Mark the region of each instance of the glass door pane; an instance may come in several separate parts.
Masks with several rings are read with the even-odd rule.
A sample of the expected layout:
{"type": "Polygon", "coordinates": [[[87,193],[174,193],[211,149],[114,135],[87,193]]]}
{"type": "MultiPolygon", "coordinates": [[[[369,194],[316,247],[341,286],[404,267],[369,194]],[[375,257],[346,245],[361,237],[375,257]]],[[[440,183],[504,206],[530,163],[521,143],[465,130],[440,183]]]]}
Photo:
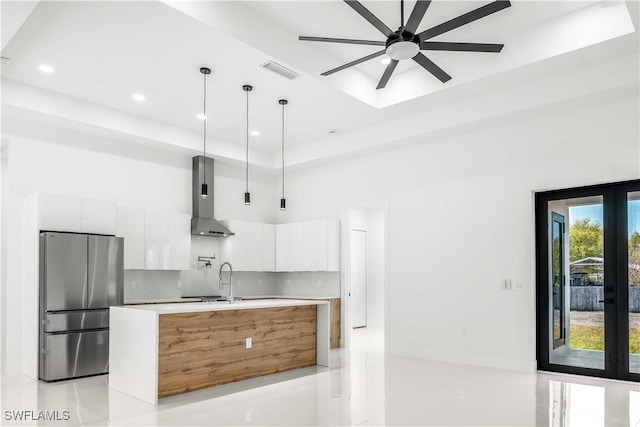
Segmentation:
{"type": "Polygon", "coordinates": [[[605,352],[604,235],[603,196],[591,196],[587,197],[548,201],[549,247],[549,323],[551,341],[549,347],[549,362],[556,365],[603,370],[605,369],[605,352]]]}
{"type": "Polygon", "coordinates": [[[628,314],[629,330],[628,344],[629,358],[629,372],[639,374],[640,372],[640,191],[627,193],[627,226],[628,248],[627,271],[628,269],[628,307],[625,308],[628,314]]]}

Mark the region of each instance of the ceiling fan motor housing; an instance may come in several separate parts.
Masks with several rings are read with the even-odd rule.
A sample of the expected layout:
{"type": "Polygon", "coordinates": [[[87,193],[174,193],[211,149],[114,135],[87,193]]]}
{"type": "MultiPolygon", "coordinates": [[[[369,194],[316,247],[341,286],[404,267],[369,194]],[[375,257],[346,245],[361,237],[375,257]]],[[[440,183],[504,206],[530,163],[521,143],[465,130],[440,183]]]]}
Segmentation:
{"type": "Polygon", "coordinates": [[[392,60],[402,60],[411,59],[419,53],[420,49],[420,41],[417,36],[403,31],[400,29],[389,37],[386,43],[386,53],[392,60]]]}

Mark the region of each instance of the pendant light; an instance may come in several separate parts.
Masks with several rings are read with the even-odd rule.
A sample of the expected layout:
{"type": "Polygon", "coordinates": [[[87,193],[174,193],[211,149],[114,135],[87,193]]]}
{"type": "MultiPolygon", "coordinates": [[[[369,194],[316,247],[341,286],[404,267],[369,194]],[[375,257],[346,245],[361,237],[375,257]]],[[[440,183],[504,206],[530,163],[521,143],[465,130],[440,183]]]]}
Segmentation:
{"type": "Polygon", "coordinates": [[[249,92],[253,89],[251,85],[243,85],[242,89],[246,92],[246,191],[244,194],[244,202],[245,206],[250,206],[250,196],[248,184],[249,182],[249,120],[249,92]]]}
{"type": "Polygon", "coordinates": [[[206,81],[207,75],[211,74],[211,69],[205,67],[201,67],[200,71],[203,75],[203,81],[204,85],[203,92],[203,151],[203,183],[201,187],[201,198],[206,199],[208,198],[208,187],[206,183],[206,129],[207,125],[206,106],[206,81]]]}
{"type": "Polygon", "coordinates": [[[284,99],[278,101],[282,108],[282,146],[281,150],[282,168],[282,194],[280,202],[280,210],[286,210],[285,189],[285,176],[284,153],[284,147],[285,125],[285,107],[288,103],[288,101],[284,99]]]}

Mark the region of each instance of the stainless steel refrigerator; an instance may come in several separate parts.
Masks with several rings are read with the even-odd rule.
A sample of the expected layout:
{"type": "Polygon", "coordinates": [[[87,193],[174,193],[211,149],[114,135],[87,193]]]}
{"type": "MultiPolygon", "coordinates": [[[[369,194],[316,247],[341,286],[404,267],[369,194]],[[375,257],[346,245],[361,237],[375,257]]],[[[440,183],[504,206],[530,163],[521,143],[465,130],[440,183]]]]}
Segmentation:
{"type": "Polygon", "coordinates": [[[39,378],[50,381],[99,374],[108,372],[109,352],[109,307],[123,304],[124,261],[123,238],[108,236],[55,232],[41,232],[40,237],[40,353],[39,378]]]}

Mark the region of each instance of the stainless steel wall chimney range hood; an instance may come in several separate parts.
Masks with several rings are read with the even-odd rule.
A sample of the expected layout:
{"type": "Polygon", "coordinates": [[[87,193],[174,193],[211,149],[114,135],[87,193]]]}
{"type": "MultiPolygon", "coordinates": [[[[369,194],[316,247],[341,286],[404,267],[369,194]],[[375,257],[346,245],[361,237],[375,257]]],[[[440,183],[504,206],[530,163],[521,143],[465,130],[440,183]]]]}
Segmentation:
{"type": "Polygon", "coordinates": [[[223,237],[235,235],[225,225],[214,219],[214,163],[213,159],[202,156],[193,156],[192,183],[192,204],[193,210],[191,224],[191,234],[195,235],[217,237],[223,237]],[[211,190],[209,195],[206,199],[201,197],[200,193],[201,185],[206,182],[211,190]],[[203,171],[206,171],[206,176],[203,175],[203,171]]]}

